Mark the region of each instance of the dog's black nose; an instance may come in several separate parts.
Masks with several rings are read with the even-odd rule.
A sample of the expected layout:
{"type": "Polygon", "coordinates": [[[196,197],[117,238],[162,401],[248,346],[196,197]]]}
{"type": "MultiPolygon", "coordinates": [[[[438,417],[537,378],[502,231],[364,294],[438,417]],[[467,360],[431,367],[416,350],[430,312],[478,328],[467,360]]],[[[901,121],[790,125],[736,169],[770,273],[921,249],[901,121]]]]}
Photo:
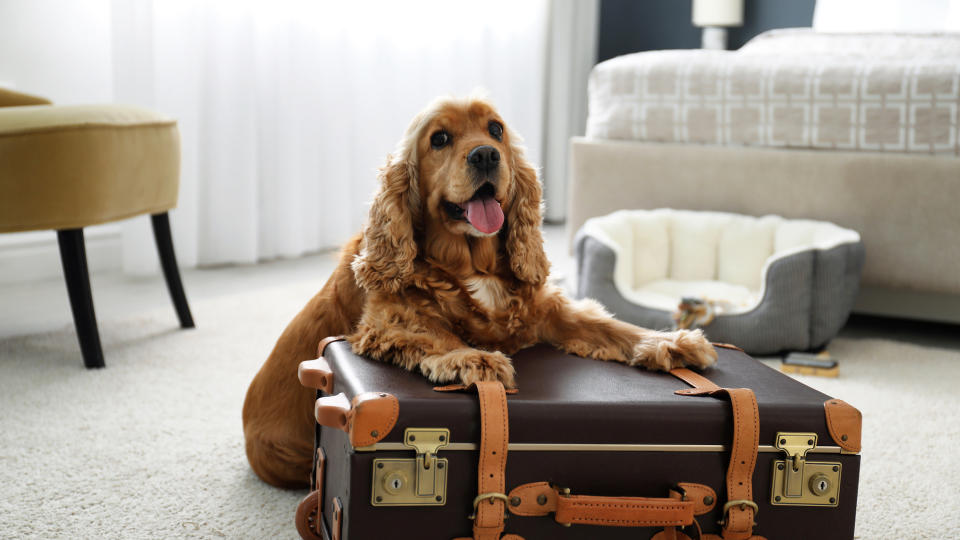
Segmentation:
{"type": "Polygon", "coordinates": [[[500,161],[500,152],[495,148],[488,145],[484,145],[474,148],[467,156],[467,160],[470,165],[478,169],[480,172],[487,173],[497,168],[500,161]]]}

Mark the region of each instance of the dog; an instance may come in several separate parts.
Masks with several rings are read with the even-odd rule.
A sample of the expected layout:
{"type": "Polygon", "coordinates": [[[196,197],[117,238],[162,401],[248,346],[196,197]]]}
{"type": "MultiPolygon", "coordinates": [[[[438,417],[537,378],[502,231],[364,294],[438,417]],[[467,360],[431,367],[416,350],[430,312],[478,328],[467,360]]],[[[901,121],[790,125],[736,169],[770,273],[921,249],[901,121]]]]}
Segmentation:
{"type": "Polygon", "coordinates": [[[435,384],[500,380],[507,388],[516,386],[514,368],[508,355],[543,341],[573,355],[663,370],[685,365],[705,367],[716,362],[716,352],[699,330],[667,332],[650,331],[612,318],[599,304],[589,299],[573,301],[547,282],[549,267],[541,235],[541,188],[535,168],[526,161],[520,137],[511,130],[489,102],[475,98],[440,98],[415,117],[379,175],[380,185],[362,233],[347,243],[332,277],[290,323],[248,389],[243,410],[247,457],[253,469],[264,481],[279,487],[301,487],[307,484],[311,466],[315,420],[312,416],[314,392],[297,383],[298,363],[316,357],[317,342],[329,335],[345,335],[356,353],[418,371],[435,384]]]}

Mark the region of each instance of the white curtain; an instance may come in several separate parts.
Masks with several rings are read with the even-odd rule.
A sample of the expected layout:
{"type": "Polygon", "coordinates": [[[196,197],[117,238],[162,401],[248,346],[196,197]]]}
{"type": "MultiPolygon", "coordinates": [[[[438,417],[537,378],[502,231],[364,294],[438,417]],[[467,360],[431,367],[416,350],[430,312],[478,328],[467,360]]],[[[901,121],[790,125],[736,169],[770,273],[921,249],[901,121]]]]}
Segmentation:
{"type": "Polygon", "coordinates": [[[543,178],[546,203],[545,219],[552,222],[565,221],[568,204],[567,195],[570,137],[584,135],[587,116],[587,96],[589,74],[596,61],[599,14],[599,0],[552,0],[550,12],[549,55],[546,95],[545,137],[543,143],[543,178]]]}
{"type": "MultiPolygon", "coordinates": [[[[292,257],[340,244],[362,225],[379,168],[414,114],[436,95],[465,93],[484,87],[507,120],[525,137],[531,159],[540,163],[543,135],[549,1],[490,0],[481,3],[428,0],[401,2],[393,0],[324,2],[303,0],[218,1],[178,0],[112,0],[115,101],[150,107],[179,119],[182,142],[182,172],[179,208],[170,214],[180,266],[249,263],[276,257],[292,257]]],[[[123,262],[127,272],[156,272],[156,259],[145,217],[124,225],[123,262]]]]}

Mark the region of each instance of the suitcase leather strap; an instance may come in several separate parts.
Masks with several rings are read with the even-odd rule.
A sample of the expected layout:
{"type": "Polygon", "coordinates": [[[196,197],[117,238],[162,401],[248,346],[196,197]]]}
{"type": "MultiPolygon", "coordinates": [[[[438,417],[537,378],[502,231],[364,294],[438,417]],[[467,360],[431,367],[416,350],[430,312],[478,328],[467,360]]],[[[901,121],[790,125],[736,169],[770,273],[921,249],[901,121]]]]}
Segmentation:
{"type": "MultiPolygon", "coordinates": [[[[474,515],[473,540],[523,540],[520,536],[508,534],[500,538],[504,530],[506,499],[504,492],[509,433],[509,424],[505,387],[499,382],[479,382],[472,385],[478,394],[481,416],[481,435],[478,471],[478,494],[474,502],[475,510],[474,515]]],[[[460,537],[456,540],[469,540],[460,537]]]]}
{"type": "MultiPolygon", "coordinates": [[[[722,530],[720,538],[724,540],[751,540],[761,538],[752,534],[757,507],[752,498],[752,477],[756,463],[759,441],[759,415],[756,399],[752,390],[722,388],[700,375],[686,368],[678,368],[669,371],[673,375],[694,387],[689,389],[677,390],[675,394],[691,396],[727,396],[730,400],[733,413],[733,437],[730,460],[726,477],[727,496],[728,500],[722,521],[722,530]]],[[[705,539],[713,535],[704,535],[705,539]]]]}

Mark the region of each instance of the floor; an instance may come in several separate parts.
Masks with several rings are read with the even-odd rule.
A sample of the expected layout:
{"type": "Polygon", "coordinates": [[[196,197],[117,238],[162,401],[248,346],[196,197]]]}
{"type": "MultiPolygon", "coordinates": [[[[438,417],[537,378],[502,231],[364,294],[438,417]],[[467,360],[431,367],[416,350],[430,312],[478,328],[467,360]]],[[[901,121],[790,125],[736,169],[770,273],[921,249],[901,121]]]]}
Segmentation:
{"type": "MultiPolygon", "coordinates": [[[[304,492],[273,489],[257,479],[245,461],[240,413],[246,388],[288,320],[327,277],[335,262],[335,252],[256,265],[184,271],[186,288],[199,328],[180,332],[162,278],[132,278],[116,274],[95,274],[93,286],[108,368],[102,371],[82,369],[64,285],[59,278],[0,288],[0,433],[18,435],[0,438],[0,537],[23,538],[284,538],[293,537],[292,512],[304,492]]],[[[841,378],[798,377],[803,383],[856,405],[864,412],[864,448],[857,511],[857,539],[879,540],[960,538],[960,506],[941,496],[960,490],[960,475],[951,465],[960,436],[956,388],[960,375],[960,334],[957,327],[855,316],[830,349],[841,365],[841,378]]],[[[546,247],[556,276],[570,277],[573,266],[562,227],[546,227],[546,247]]]]}
{"type": "MultiPolygon", "coordinates": [[[[182,273],[188,298],[196,301],[286,282],[315,282],[318,289],[336,265],[337,251],[329,251],[295,259],[276,260],[254,265],[230,266],[187,270],[182,273]]],[[[22,283],[0,286],[0,338],[49,331],[72,324],[69,302],[62,278],[42,280],[25,287],[22,283]]],[[[137,303],[134,311],[143,311],[159,306],[170,306],[171,318],[175,317],[162,277],[133,277],[111,272],[95,274],[91,277],[96,312],[100,320],[116,319],[131,311],[131,302],[137,303]]],[[[876,337],[923,345],[960,350],[960,327],[955,325],[853,315],[841,333],[841,337],[865,338],[876,337]]],[[[544,230],[545,247],[551,262],[554,277],[571,284],[575,268],[574,259],[568,252],[566,231],[564,225],[545,225],[544,230]]]]}

